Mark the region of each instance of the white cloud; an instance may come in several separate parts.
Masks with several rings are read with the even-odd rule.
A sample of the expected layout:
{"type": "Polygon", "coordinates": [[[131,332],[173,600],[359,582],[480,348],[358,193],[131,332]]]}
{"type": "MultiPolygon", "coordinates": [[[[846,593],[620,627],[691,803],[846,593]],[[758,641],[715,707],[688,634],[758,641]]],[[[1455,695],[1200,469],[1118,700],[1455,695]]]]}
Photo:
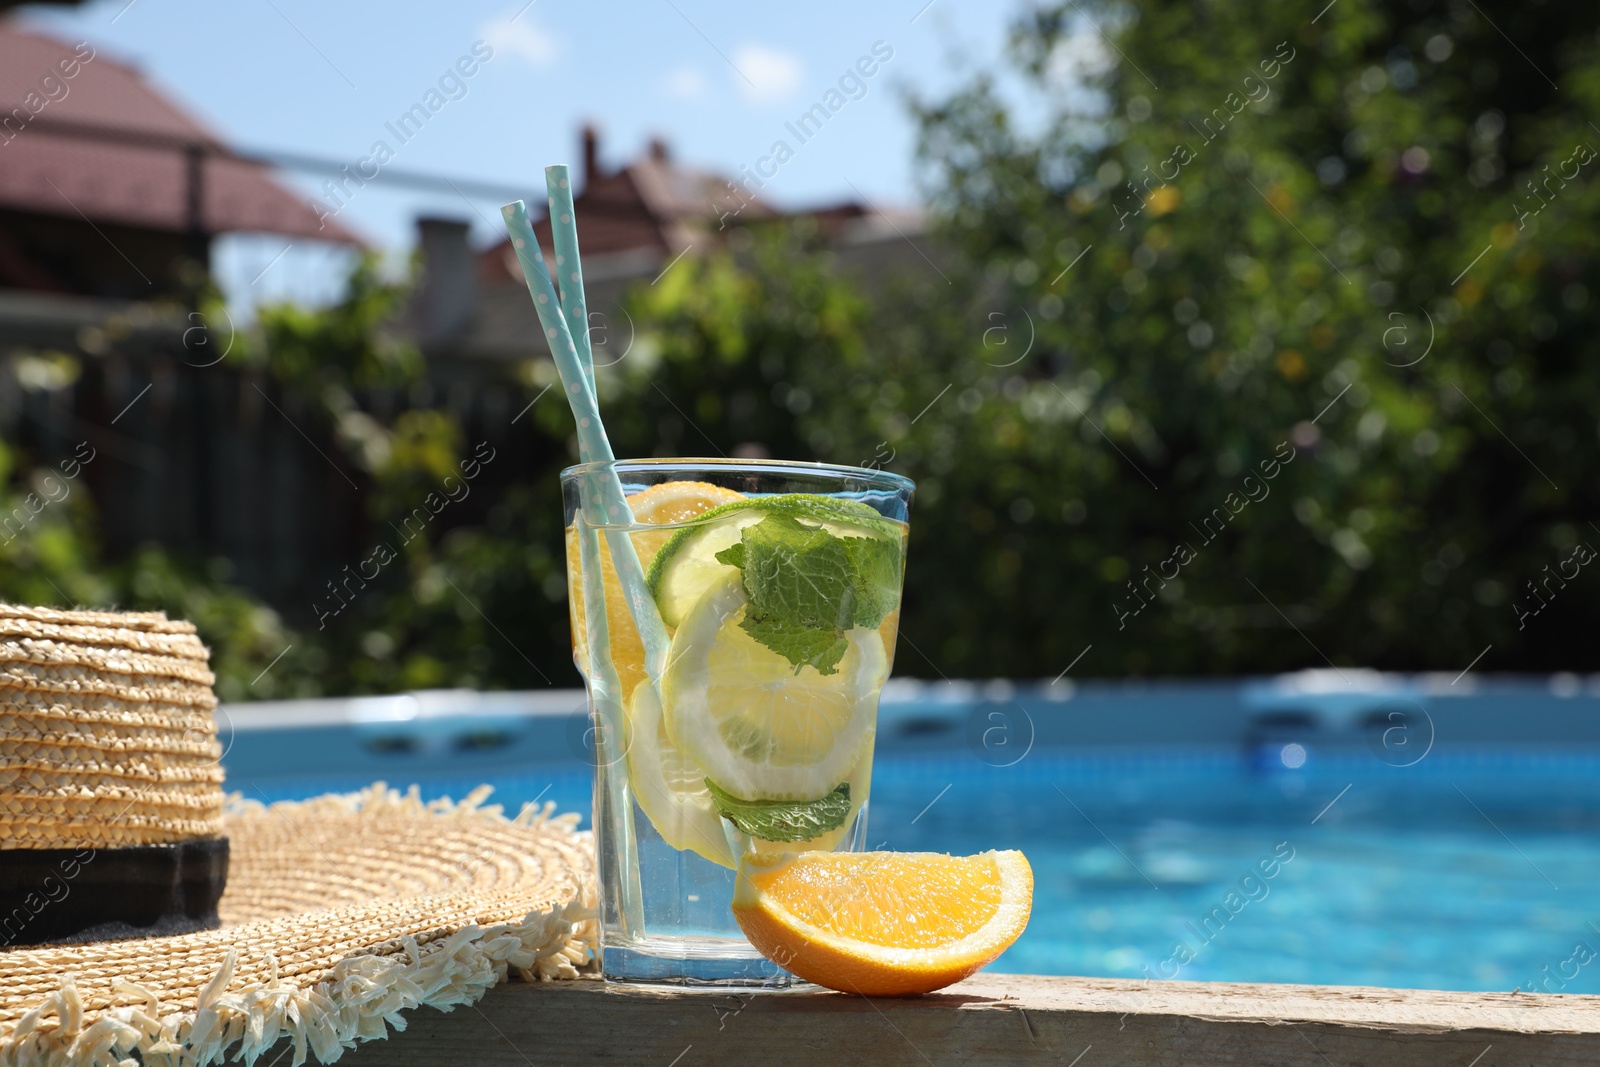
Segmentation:
{"type": "Polygon", "coordinates": [[[497,52],[519,57],[536,67],[546,67],[553,63],[559,51],[555,38],[546,31],[540,28],[529,18],[525,17],[514,21],[502,21],[489,24],[480,31],[485,39],[497,52]]]}
{"type": "Polygon", "coordinates": [[[800,85],[803,71],[799,58],[791,52],[756,44],[743,44],[733,52],[732,62],[739,72],[735,77],[740,89],[748,99],[761,103],[779,102],[793,97],[800,85]]]}
{"type": "Polygon", "coordinates": [[[668,73],[665,80],[665,88],[668,94],[674,97],[687,100],[701,99],[709,95],[710,85],[704,73],[698,66],[688,65],[675,68],[668,73]]]}

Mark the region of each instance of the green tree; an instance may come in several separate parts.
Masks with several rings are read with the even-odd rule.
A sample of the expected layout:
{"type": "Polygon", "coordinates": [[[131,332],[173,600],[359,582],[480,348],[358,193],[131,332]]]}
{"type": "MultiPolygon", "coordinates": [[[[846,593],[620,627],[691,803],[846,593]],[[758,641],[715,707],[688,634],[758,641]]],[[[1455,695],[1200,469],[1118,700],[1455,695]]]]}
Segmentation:
{"type": "Polygon", "coordinates": [[[1029,359],[956,426],[965,458],[947,473],[930,457],[911,456],[910,469],[966,500],[963,516],[919,511],[912,567],[921,614],[907,613],[910,632],[945,650],[945,673],[1052,674],[1092,642],[1079,673],[1233,673],[1336,663],[1459,670],[1492,642],[1485,669],[1576,668],[1594,663],[1580,621],[1596,599],[1593,575],[1552,585],[1542,617],[1519,617],[1512,606],[1537,607],[1525,583],[1547,577],[1584,540],[1600,545],[1589,465],[1596,431],[1595,170],[1599,84],[1595,10],[1422,3],[1399,7],[1347,0],[1320,15],[1287,5],[1067,4],[1030,12],[1014,29],[1010,56],[1022,99],[982,75],[948,99],[918,105],[933,204],[961,257],[1006,294],[996,304],[1033,309],[1039,339],[1029,359]],[[961,539],[995,608],[953,588],[927,588],[928,540],[961,539]],[[1194,551],[1173,580],[1144,582],[1183,542],[1194,551]],[[1025,530],[1015,577],[1000,563],[1018,526],[1025,530]],[[1294,458],[1268,482],[1259,467],[1286,447],[1294,458]]]}

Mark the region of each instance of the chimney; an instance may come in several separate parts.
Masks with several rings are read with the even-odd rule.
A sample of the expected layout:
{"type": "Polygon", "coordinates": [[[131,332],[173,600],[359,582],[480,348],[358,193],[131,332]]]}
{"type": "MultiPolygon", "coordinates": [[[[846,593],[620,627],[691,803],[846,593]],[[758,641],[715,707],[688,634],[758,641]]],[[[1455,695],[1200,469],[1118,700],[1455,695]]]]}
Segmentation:
{"type": "Polygon", "coordinates": [[[601,178],[598,159],[599,139],[597,128],[591,124],[585,124],[582,129],[583,171],[584,191],[588,190],[592,184],[601,178]]]}
{"type": "Polygon", "coordinates": [[[670,161],[670,150],[667,141],[659,136],[650,140],[648,147],[649,158],[653,161],[662,165],[670,161]]]}
{"type": "Polygon", "coordinates": [[[475,257],[469,243],[470,224],[459,220],[419,217],[417,221],[422,268],[413,310],[419,343],[425,347],[434,347],[458,341],[468,329],[476,309],[477,285],[475,257]]]}

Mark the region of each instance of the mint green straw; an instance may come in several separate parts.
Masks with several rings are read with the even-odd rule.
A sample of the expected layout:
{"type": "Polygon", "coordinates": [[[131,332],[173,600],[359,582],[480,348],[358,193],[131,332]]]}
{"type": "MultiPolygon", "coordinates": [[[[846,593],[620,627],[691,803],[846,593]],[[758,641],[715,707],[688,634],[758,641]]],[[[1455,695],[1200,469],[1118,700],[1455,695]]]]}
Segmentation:
{"type": "Polygon", "coordinates": [[[552,165],[545,168],[552,241],[556,257],[556,272],[562,308],[566,316],[590,390],[596,393],[592,350],[576,229],[573,197],[567,165],[552,165]]]}
{"type": "MultiPolygon", "coordinates": [[[[577,423],[580,445],[591,462],[613,464],[615,457],[600,418],[596,398],[554,288],[547,273],[542,252],[531,225],[526,204],[521,200],[501,208],[511,239],[577,423]]],[[[644,646],[646,673],[658,689],[670,639],[646,583],[642,566],[626,529],[634,522],[619,478],[613,469],[586,478],[584,522],[603,527],[621,587],[644,646]],[[599,513],[600,523],[590,521],[591,508],[599,513]]]]}
{"type": "MultiPolygon", "coordinates": [[[[624,694],[611,654],[599,543],[596,528],[580,510],[576,520],[579,546],[582,595],[588,607],[585,613],[588,679],[597,716],[604,730],[595,740],[595,756],[610,761],[625,760],[631,740],[627,732],[624,702],[630,694],[624,694]]],[[[620,915],[624,931],[640,937],[644,930],[642,889],[639,883],[636,837],[632,831],[632,805],[627,790],[629,775],[614,773],[601,775],[606,788],[606,802],[614,812],[621,812],[631,830],[612,843],[618,852],[618,864],[626,883],[622,886],[620,915]]],[[[594,814],[596,824],[606,817],[598,810],[594,814]]]]}

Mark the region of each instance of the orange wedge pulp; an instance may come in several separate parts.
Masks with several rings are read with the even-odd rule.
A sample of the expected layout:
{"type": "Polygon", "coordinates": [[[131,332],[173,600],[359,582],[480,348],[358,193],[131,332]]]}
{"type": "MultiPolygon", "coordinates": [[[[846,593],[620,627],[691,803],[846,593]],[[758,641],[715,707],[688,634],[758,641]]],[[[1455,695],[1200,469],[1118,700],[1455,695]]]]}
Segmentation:
{"type": "Polygon", "coordinates": [[[933,853],[835,853],[813,852],[747,857],[740,868],[733,904],[734,916],[753,945],[767,957],[801,978],[835,990],[870,996],[905,996],[930,992],[964,979],[995,959],[1021,935],[1031,912],[1033,875],[1021,851],[993,851],[965,858],[933,853]]]}
{"type": "MultiPolygon", "coordinates": [[[[667,528],[629,533],[643,567],[647,570],[655,555],[675,531],[669,524],[687,522],[713,508],[744,497],[742,493],[703,482],[676,481],[657,484],[627,498],[637,524],[662,525],[667,528]]],[[[630,694],[645,676],[643,647],[615,571],[606,538],[600,538],[603,583],[612,657],[624,694],[630,694]]],[[[575,527],[567,527],[566,548],[569,584],[569,602],[575,650],[581,663],[586,661],[586,626],[579,567],[579,546],[575,527]]]]}

